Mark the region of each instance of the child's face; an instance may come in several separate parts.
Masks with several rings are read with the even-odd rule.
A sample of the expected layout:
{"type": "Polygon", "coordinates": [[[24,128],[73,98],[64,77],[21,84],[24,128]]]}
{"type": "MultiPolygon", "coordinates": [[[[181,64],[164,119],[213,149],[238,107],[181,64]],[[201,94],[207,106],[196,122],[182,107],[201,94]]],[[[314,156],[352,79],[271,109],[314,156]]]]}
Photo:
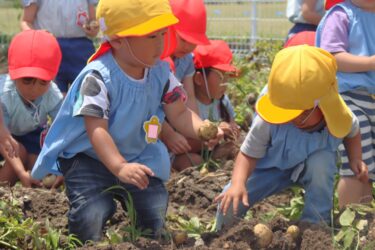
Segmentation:
{"type": "Polygon", "coordinates": [[[323,115],[321,111],[318,107],[315,108],[303,111],[303,113],[293,120],[292,119],[292,124],[299,128],[299,129],[306,130],[313,128],[321,122],[323,118],[323,115]]]}
{"type": "Polygon", "coordinates": [[[225,74],[226,72],[221,71],[217,69],[211,68],[207,77],[209,92],[210,90],[210,94],[213,99],[219,99],[224,95],[227,88],[228,75],[225,74]]]}
{"type": "Polygon", "coordinates": [[[177,46],[173,54],[173,56],[179,58],[183,57],[188,54],[193,52],[197,45],[195,44],[190,43],[183,39],[177,34],[177,46]]]}
{"type": "Polygon", "coordinates": [[[210,95],[208,95],[204,80],[203,72],[199,72],[200,76],[200,78],[199,76],[200,82],[198,86],[200,92],[203,93],[208,98],[210,97],[214,99],[219,99],[224,95],[227,88],[228,75],[223,71],[217,70],[219,69],[210,68],[210,71],[206,70],[207,83],[209,92],[210,95]]]}
{"type": "Polygon", "coordinates": [[[145,36],[135,37],[120,38],[111,42],[112,46],[121,53],[117,53],[123,63],[137,67],[151,66],[155,64],[159,59],[163,51],[164,43],[164,36],[166,32],[166,28],[158,31],[151,33],[145,36]]]}
{"type": "Polygon", "coordinates": [[[364,9],[365,10],[371,11],[375,11],[375,0],[352,0],[353,3],[360,8],[364,9]]]}
{"type": "Polygon", "coordinates": [[[24,78],[16,79],[15,82],[16,87],[20,95],[24,98],[30,101],[34,101],[43,95],[47,92],[50,86],[50,81],[47,81],[36,78],[30,78],[24,78]]]}

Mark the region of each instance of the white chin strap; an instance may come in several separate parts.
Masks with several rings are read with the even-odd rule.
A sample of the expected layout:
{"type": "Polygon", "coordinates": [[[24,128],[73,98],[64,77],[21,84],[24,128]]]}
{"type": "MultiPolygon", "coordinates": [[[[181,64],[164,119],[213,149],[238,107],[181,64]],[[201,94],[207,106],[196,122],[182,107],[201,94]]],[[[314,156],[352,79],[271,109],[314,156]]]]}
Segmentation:
{"type": "Polygon", "coordinates": [[[212,99],[212,98],[210,94],[210,90],[209,92],[207,77],[205,72],[205,68],[202,68],[202,72],[204,80],[207,93],[208,96],[211,101],[212,99]]]}
{"type": "Polygon", "coordinates": [[[153,65],[150,65],[145,63],[135,56],[135,55],[132,50],[130,45],[127,40],[127,38],[124,39],[126,43],[128,48],[131,55],[137,62],[146,67],[149,68],[153,67],[153,65]]]}

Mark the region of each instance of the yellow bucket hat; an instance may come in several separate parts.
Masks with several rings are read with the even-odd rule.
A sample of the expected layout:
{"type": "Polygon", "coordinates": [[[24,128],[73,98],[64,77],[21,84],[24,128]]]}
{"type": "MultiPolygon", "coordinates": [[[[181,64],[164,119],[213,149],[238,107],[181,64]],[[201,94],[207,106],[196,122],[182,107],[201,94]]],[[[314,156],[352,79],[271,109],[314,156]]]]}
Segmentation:
{"type": "Polygon", "coordinates": [[[341,138],[345,137],[350,131],[352,124],[352,113],[338,93],[338,89],[336,76],[337,66],[335,58],[328,52],[322,49],[305,45],[287,47],[280,51],[275,57],[271,70],[268,83],[268,92],[260,98],[256,105],[257,112],[265,121],[275,124],[280,124],[288,122],[299,116],[305,110],[313,108],[317,105],[322,112],[328,128],[331,134],[336,137],[341,138]]]}
{"type": "Polygon", "coordinates": [[[173,14],[168,0],[100,0],[97,7],[96,15],[100,25],[101,30],[108,40],[118,37],[135,36],[143,36],[174,24],[178,23],[178,19],[173,14]]]}

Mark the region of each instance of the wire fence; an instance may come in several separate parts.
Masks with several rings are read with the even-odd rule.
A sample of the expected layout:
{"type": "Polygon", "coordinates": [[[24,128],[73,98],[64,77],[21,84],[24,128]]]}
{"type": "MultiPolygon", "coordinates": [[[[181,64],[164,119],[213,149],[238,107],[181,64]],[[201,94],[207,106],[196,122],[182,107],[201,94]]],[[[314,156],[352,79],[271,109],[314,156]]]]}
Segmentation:
{"type": "MultiPolygon", "coordinates": [[[[291,25],[285,16],[286,0],[205,0],[208,19],[207,24],[207,32],[210,39],[221,39],[226,40],[235,54],[247,54],[251,49],[255,42],[261,40],[284,40],[291,25]]],[[[20,4],[20,0],[0,0],[0,62],[6,55],[6,51],[11,37],[20,30],[19,22],[22,10],[20,4]]]]}
{"type": "Polygon", "coordinates": [[[285,15],[286,5],[286,0],[205,0],[208,14],[208,25],[207,29],[210,39],[223,39],[227,41],[234,53],[239,54],[248,53],[254,43],[260,40],[284,40],[291,26],[285,15]]]}

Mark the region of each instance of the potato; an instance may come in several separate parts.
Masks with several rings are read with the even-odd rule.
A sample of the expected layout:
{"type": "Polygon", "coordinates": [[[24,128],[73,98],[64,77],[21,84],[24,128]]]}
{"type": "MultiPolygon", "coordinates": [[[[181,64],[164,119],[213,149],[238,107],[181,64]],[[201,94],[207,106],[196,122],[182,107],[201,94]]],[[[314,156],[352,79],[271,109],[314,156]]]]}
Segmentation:
{"type": "Polygon", "coordinates": [[[188,234],[184,231],[178,231],[173,233],[173,240],[176,245],[180,245],[185,243],[186,242],[188,238],[188,234]]]}
{"type": "Polygon", "coordinates": [[[54,183],[55,183],[56,177],[55,175],[46,175],[48,176],[44,177],[42,182],[44,187],[49,188],[51,188],[54,183]]]}
{"type": "Polygon", "coordinates": [[[254,233],[258,240],[257,241],[258,245],[263,248],[267,247],[272,241],[273,235],[273,233],[266,225],[262,224],[258,223],[260,224],[255,225],[254,230],[253,228],[254,233]]]}
{"type": "Polygon", "coordinates": [[[207,168],[208,167],[202,167],[200,170],[200,175],[204,176],[208,174],[209,172],[207,168]]]}
{"type": "Polygon", "coordinates": [[[287,228],[287,232],[286,233],[291,236],[293,240],[296,240],[299,236],[300,232],[300,228],[299,230],[298,226],[294,225],[292,225],[287,228]]]}
{"type": "Polygon", "coordinates": [[[216,136],[218,132],[218,126],[208,120],[204,120],[202,125],[201,126],[198,131],[198,137],[202,140],[207,141],[216,137],[216,136]]]}

